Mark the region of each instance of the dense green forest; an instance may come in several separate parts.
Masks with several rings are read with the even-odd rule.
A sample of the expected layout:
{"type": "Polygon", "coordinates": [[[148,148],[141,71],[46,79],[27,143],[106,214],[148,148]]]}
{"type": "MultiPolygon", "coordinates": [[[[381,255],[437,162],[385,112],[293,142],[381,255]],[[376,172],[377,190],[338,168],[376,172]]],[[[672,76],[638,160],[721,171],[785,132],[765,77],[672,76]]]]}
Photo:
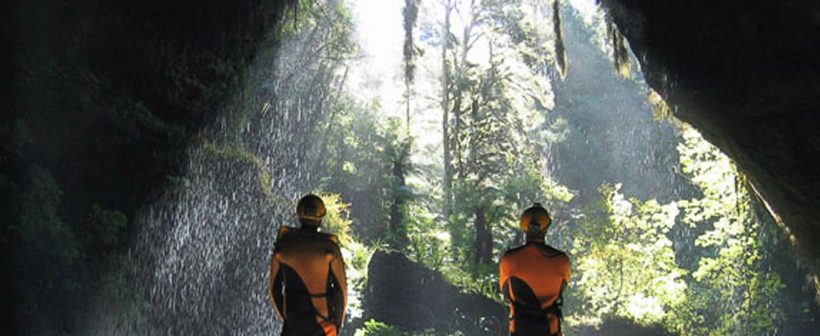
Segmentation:
{"type": "MultiPolygon", "coordinates": [[[[663,102],[644,87],[632,61],[618,59],[623,45],[602,12],[582,13],[574,7],[539,1],[427,2],[406,1],[403,11],[405,43],[398,66],[355,82],[356,62],[343,69],[351,86],[351,95],[328,125],[330,141],[320,190],[340,196],[349,215],[351,237],[369,248],[397,250],[443,275],[466,291],[479,292],[502,302],[497,287],[497,260],[504,250],[524,240],[517,228],[517,216],[533,202],[544,202],[559,222],[548,234],[548,242],[571,253],[574,273],[567,306],[568,333],[586,333],[592,324],[628,322],[655,333],[732,335],[737,334],[806,334],[816,322],[817,305],[785,234],[730,160],[688,126],[672,120],[663,102]],[[403,84],[400,95],[387,93],[364,95],[358,92],[403,84]]],[[[368,328],[382,332],[390,327],[372,321],[368,328]]]]}
{"type": "MultiPolygon", "coordinates": [[[[269,310],[256,281],[267,260],[248,262],[245,249],[268,253],[276,226],[286,224],[299,193],[319,192],[329,206],[324,230],[339,234],[350,271],[353,319],[365,317],[359,297],[367,283],[367,259],[377,250],[399,252],[468,293],[480,294],[503,304],[498,288],[498,259],[505,250],[523,243],[517,216],[535,201],[544,204],[555,217],[546,242],[569,253],[574,267],[564,312],[566,335],[602,333],[609,326],[643,333],[692,335],[809,334],[820,324],[820,309],[789,239],[735,165],[690,127],[674,120],[662,100],[642,83],[641,74],[614,26],[591,1],[411,0],[386,6],[383,1],[311,1],[181,2],[154,5],[126,2],[112,4],[89,0],[70,5],[45,1],[11,4],[9,21],[26,28],[29,35],[13,37],[15,68],[10,113],[3,115],[0,182],[3,200],[2,254],[5,273],[3,313],[10,334],[79,333],[84,319],[106,311],[118,331],[159,323],[177,324],[178,305],[195,302],[197,315],[180,315],[198,331],[215,332],[208,323],[217,319],[223,331],[258,317],[223,315],[224,297],[252,291],[256,309],[269,310]],[[225,272],[217,295],[198,288],[200,272],[225,272]],[[222,268],[176,256],[178,251],[218,258],[235,254],[222,268]],[[152,283],[191,282],[176,294],[152,283]],[[220,223],[223,211],[243,214],[233,223],[220,223]],[[387,40],[367,40],[374,27],[384,30],[387,40]],[[192,217],[207,237],[180,223],[192,217]],[[147,265],[167,272],[154,277],[147,265]],[[223,244],[217,250],[203,236],[223,244]]],[[[406,330],[377,320],[351,321],[346,335],[438,335],[430,329],[406,330]]],[[[266,331],[274,322],[256,321],[266,331]]]]}

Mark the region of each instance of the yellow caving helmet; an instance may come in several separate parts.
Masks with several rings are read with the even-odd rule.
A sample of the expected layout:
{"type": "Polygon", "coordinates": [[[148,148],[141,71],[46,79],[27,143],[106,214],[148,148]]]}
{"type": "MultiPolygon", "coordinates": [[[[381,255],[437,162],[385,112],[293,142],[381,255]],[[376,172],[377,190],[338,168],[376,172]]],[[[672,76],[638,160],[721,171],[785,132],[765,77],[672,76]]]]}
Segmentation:
{"type": "Polygon", "coordinates": [[[549,212],[539,203],[535,203],[534,205],[524,211],[520,220],[521,227],[524,232],[534,234],[544,234],[552,222],[549,212]]]}
{"type": "Polygon", "coordinates": [[[326,213],[326,209],[324,203],[321,198],[317,196],[312,194],[308,194],[300,199],[297,206],[297,214],[300,220],[307,220],[319,224],[319,221],[324,217],[326,213]]]}

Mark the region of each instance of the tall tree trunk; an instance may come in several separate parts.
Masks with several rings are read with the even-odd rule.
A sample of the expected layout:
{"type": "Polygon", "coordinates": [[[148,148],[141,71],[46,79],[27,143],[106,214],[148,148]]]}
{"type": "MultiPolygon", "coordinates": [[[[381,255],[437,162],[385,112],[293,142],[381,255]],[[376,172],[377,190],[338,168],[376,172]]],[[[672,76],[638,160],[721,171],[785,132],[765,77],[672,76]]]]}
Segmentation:
{"type": "Polygon", "coordinates": [[[443,189],[444,195],[443,212],[446,223],[449,226],[452,213],[452,184],[453,172],[449,134],[449,107],[450,103],[449,96],[449,90],[451,79],[447,59],[447,51],[449,47],[451,21],[450,16],[453,9],[453,0],[447,0],[446,4],[445,19],[442,35],[443,40],[442,43],[442,81],[441,106],[443,115],[442,119],[443,149],[443,161],[444,166],[443,189]]]}
{"type": "Polygon", "coordinates": [[[411,125],[410,127],[411,121],[410,117],[411,113],[411,88],[412,82],[407,78],[405,78],[405,94],[406,98],[405,113],[405,128],[408,133],[410,133],[411,125]]]}
{"type": "Polygon", "coordinates": [[[475,227],[476,237],[475,244],[476,262],[479,264],[490,264],[492,261],[492,233],[488,225],[486,218],[486,208],[482,205],[477,208],[475,214],[475,227]]]}
{"type": "MultiPolygon", "coordinates": [[[[401,206],[404,204],[405,200],[402,194],[397,189],[399,188],[394,188],[393,198],[390,207],[389,231],[393,234],[397,247],[401,248],[406,246],[408,242],[405,231],[402,227],[403,215],[401,212],[401,206]]],[[[400,187],[405,185],[405,174],[402,163],[402,156],[398,155],[394,160],[392,170],[392,175],[397,181],[397,185],[400,187]]]]}
{"type": "Polygon", "coordinates": [[[410,128],[411,96],[411,87],[414,80],[415,64],[415,56],[416,54],[414,46],[413,30],[417,21],[418,9],[417,0],[405,0],[405,7],[403,10],[405,37],[403,52],[405,64],[405,74],[404,78],[406,102],[406,128],[409,132],[410,128]]]}
{"type": "Polygon", "coordinates": [[[553,29],[555,37],[554,38],[554,45],[556,57],[556,63],[561,79],[565,79],[567,74],[567,56],[564,41],[563,31],[561,27],[560,2],[562,0],[553,0],[553,29]]]}

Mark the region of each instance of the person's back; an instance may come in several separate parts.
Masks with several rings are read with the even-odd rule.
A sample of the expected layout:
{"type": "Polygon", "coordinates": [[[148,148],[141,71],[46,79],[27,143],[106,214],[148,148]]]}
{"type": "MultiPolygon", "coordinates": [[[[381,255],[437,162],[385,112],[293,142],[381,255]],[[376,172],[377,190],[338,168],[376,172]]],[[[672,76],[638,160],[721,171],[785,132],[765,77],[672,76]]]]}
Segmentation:
{"type": "Polygon", "coordinates": [[[526,211],[521,220],[529,221],[522,225],[527,233],[527,243],[520,247],[506,251],[500,262],[500,283],[502,292],[510,301],[510,313],[512,317],[510,324],[510,334],[520,336],[560,334],[562,294],[569,280],[570,272],[570,261],[566,254],[544,243],[544,233],[551,222],[547,212],[538,205],[526,211]],[[532,219],[533,208],[537,213],[543,212],[543,223],[537,223],[538,218],[532,219]],[[529,224],[540,224],[535,226],[529,224]]]}
{"type": "Polygon", "coordinates": [[[346,283],[343,259],[335,236],[317,232],[318,224],[314,225],[303,221],[303,229],[281,227],[279,233],[271,262],[269,294],[279,315],[283,321],[282,336],[314,336],[336,335],[344,320],[346,305],[346,283]]]}

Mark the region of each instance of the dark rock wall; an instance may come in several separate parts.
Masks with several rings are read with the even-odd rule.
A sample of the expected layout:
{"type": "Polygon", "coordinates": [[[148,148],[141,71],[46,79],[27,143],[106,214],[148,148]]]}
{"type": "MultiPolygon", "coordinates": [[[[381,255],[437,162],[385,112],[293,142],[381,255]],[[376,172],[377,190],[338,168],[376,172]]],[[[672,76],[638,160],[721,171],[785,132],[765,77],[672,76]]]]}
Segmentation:
{"type": "Polygon", "coordinates": [[[640,63],[650,86],[666,98],[678,118],[693,125],[710,141],[734,159],[750,181],[794,236],[798,249],[815,274],[820,273],[820,207],[814,203],[820,198],[820,119],[820,58],[816,54],[820,46],[820,2],[813,0],[762,1],[758,0],[674,0],[668,1],[646,0],[601,0],[603,5],[628,41],[640,63]]]}
{"type": "Polygon", "coordinates": [[[139,209],[162,193],[163,188],[172,187],[185,167],[187,145],[197,139],[202,127],[216,118],[248,77],[246,70],[264,43],[271,43],[271,33],[293,0],[178,0],[113,1],[99,0],[13,0],[0,3],[0,91],[3,106],[0,112],[0,274],[0,335],[73,333],[75,313],[89,306],[88,299],[99,290],[113,256],[124,255],[135,230],[134,219],[139,209]],[[127,227],[117,231],[114,239],[103,240],[90,219],[96,207],[125,216],[127,227]]]}

